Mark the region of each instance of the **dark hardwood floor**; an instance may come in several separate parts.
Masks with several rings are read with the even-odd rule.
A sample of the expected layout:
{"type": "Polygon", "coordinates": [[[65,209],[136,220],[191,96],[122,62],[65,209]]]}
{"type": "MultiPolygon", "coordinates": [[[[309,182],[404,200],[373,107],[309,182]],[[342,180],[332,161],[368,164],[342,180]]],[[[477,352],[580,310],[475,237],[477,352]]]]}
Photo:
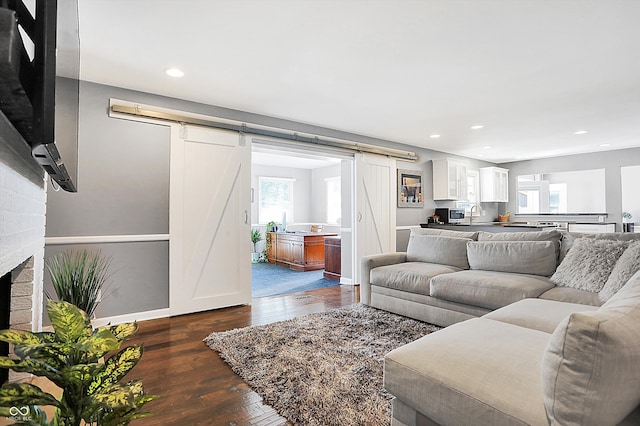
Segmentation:
{"type": "Polygon", "coordinates": [[[252,306],[241,306],[163,319],[139,322],[139,331],[127,344],[143,342],[145,349],[143,357],[127,379],[142,378],[147,393],[163,396],[144,407],[156,415],[147,419],[136,420],[132,424],[137,426],[154,425],[283,425],[288,423],[270,407],[262,403],[261,397],[250,389],[215,352],[209,349],[202,341],[210,332],[227,330],[253,325],[270,323],[358,302],[358,287],[336,286],[294,294],[254,299],[252,306]]]}

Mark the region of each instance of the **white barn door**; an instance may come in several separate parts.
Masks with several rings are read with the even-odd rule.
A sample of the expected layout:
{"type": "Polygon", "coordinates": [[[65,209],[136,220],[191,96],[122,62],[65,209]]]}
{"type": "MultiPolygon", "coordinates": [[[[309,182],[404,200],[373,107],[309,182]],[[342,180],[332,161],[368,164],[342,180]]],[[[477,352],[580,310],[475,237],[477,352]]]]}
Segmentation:
{"type": "Polygon", "coordinates": [[[170,190],[170,295],[169,302],[171,315],[176,315],[250,303],[251,298],[250,241],[250,204],[251,150],[249,139],[237,133],[194,126],[172,126],[170,190]]]}
{"type": "Polygon", "coordinates": [[[360,284],[360,260],[363,256],[396,251],[396,161],[384,156],[360,153],[356,155],[355,161],[356,197],[356,227],[354,259],[355,279],[354,283],[360,284]]]}

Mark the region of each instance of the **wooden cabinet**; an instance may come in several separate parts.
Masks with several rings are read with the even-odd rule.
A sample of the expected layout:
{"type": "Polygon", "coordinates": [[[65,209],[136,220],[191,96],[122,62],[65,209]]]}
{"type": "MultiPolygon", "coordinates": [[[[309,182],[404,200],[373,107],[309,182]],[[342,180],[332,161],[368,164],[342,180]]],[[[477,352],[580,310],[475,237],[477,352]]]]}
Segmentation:
{"type": "Polygon", "coordinates": [[[508,169],[496,167],[485,167],[479,169],[480,173],[480,202],[508,202],[508,169]]]}
{"type": "Polygon", "coordinates": [[[287,266],[291,269],[302,271],[324,269],[325,263],[324,240],[325,236],[335,236],[336,234],[285,233],[275,232],[268,232],[266,241],[270,242],[270,247],[267,251],[268,262],[280,265],[287,266]]]}
{"type": "Polygon", "coordinates": [[[434,200],[467,200],[467,164],[463,161],[447,158],[433,160],[433,196],[434,200]]]}
{"type": "Polygon", "coordinates": [[[267,259],[269,263],[275,263],[276,253],[276,248],[277,240],[275,236],[277,234],[274,232],[266,232],[266,253],[267,259]]]}
{"type": "Polygon", "coordinates": [[[341,238],[336,236],[337,237],[326,237],[324,240],[325,264],[325,270],[323,273],[324,278],[335,281],[340,281],[341,275],[341,238]]]}

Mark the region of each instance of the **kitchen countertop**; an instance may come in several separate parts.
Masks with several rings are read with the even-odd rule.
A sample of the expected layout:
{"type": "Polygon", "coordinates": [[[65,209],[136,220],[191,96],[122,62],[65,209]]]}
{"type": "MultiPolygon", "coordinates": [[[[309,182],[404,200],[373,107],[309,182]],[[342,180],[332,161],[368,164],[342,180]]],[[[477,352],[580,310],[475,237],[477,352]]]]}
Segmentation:
{"type": "Polygon", "coordinates": [[[477,222],[479,223],[467,224],[469,223],[461,224],[444,224],[422,223],[419,225],[422,227],[441,229],[456,230],[462,231],[466,229],[476,231],[499,232],[537,231],[544,229],[557,229],[556,226],[548,224],[534,224],[505,222],[477,222]]]}

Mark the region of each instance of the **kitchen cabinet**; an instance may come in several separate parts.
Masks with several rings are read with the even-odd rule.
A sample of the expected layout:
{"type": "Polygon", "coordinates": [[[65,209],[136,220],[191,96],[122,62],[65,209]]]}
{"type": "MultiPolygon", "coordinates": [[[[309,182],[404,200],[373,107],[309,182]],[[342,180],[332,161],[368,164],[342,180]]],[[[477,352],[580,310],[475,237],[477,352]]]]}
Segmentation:
{"type": "Polygon", "coordinates": [[[433,160],[433,196],[434,200],[467,200],[467,164],[463,161],[447,158],[433,160]]]}
{"type": "Polygon", "coordinates": [[[480,202],[508,202],[508,169],[496,167],[485,167],[479,169],[480,173],[480,202]]]}
{"type": "Polygon", "coordinates": [[[615,232],[615,223],[568,223],[568,232],[591,233],[608,233],[615,232]]]}
{"type": "Polygon", "coordinates": [[[268,262],[283,266],[287,266],[291,269],[299,271],[304,271],[324,269],[325,264],[324,237],[338,235],[334,233],[297,233],[267,232],[267,240],[270,244],[267,254],[268,262]]]}

